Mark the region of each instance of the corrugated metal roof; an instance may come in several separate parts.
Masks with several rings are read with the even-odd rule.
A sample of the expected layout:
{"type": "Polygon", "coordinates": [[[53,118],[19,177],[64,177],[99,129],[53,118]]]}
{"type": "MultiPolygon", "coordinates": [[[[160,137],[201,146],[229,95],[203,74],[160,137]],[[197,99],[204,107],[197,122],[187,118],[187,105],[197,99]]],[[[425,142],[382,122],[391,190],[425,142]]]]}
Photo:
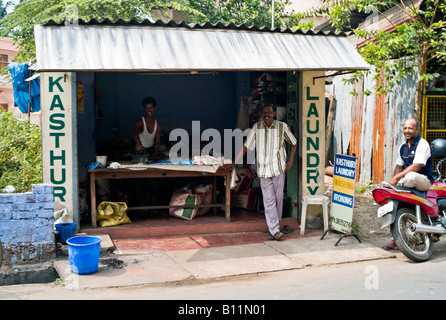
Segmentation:
{"type": "Polygon", "coordinates": [[[216,23],[192,24],[143,20],[141,23],[134,19],[127,21],[120,19],[114,22],[106,19],[101,22],[94,20],[86,22],[80,20],[73,25],[51,21],[43,25],[35,26],[35,34],[38,69],[42,71],[144,71],[148,72],[171,71],[223,71],[274,70],[278,71],[295,70],[345,70],[368,69],[368,65],[346,38],[344,33],[305,31],[285,29],[216,23]]]}
{"type": "MultiPolygon", "coordinates": [[[[255,25],[249,25],[243,24],[237,25],[233,23],[224,23],[220,22],[216,23],[207,22],[203,23],[192,23],[178,22],[171,20],[167,22],[163,22],[162,20],[152,21],[147,19],[140,21],[135,18],[128,20],[118,19],[114,21],[106,18],[104,20],[100,21],[93,19],[86,21],[79,19],[75,22],[79,25],[88,26],[98,25],[119,26],[127,26],[131,25],[135,26],[170,27],[182,27],[192,29],[225,29],[242,30],[266,32],[294,33],[297,34],[320,35],[341,36],[347,36],[351,34],[351,31],[345,32],[328,30],[330,31],[320,31],[295,29],[293,30],[289,28],[279,28],[277,27],[272,29],[267,26],[260,27],[255,25]]],[[[52,20],[50,20],[42,26],[64,26],[67,22],[63,20],[59,22],[52,20]]]]}

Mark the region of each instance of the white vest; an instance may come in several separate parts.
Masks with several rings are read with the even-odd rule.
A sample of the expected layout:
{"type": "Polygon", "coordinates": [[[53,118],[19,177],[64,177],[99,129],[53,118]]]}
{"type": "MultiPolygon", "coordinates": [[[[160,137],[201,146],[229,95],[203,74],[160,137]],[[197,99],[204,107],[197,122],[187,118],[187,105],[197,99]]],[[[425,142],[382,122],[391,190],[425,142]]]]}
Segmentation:
{"type": "Polygon", "coordinates": [[[152,133],[149,133],[147,129],[146,122],[144,117],[142,117],[142,119],[144,126],[143,132],[139,134],[139,136],[141,143],[144,148],[149,148],[153,146],[155,142],[155,140],[157,129],[157,121],[155,120],[154,128],[152,133]]]}

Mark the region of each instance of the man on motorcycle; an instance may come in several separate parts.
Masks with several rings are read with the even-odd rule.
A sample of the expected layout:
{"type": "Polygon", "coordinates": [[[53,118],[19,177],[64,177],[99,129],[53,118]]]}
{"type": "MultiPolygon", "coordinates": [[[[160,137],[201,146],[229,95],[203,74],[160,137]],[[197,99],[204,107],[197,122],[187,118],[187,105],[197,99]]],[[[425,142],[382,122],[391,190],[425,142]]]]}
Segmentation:
{"type": "Polygon", "coordinates": [[[413,119],[410,119],[404,122],[403,133],[407,141],[401,145],[399,149],[399,155],[397,159],[393,178],[388,182],[392,185],[406,186],[407,187],[414,188],[420,191],[426,191],[431,187],[433,182],[432,171],[432,153],[429,143],[419,135],[420,128],[417,122],[413,119]]]}
{"type": "MultiPolygon", "coordinates": [[[[419,135],[420,128],[417,121],[414,119],[409,119],[404,122],[403,133],[407,141],[401,145],[398,150],[399,154],[396,163],[393,176],[389,183],[394,186],[402,186],[414,188],[420,191],[426,191],[431,187],[433,182],[432,163],[432,153],[429,143],[419,135]]],[[[386,250],[391,249],[398,249],[393,239],[386,245],[381,248],[386,250]]]]}

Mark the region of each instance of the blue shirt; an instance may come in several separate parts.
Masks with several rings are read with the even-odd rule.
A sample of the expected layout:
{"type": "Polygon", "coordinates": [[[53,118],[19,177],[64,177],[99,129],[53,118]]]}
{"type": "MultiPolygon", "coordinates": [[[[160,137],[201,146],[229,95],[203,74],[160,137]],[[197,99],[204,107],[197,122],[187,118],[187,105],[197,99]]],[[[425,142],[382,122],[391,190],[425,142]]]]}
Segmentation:
{"type": "MultiPolygon", "coordinates": [[[[415,157],[417,148],[420,142],[423,143],[427,143],[429,150],[431,150],[428,142],[426,140],[422,139],[420,135],[418,135],[415,140],[411,145],[409,149],[407,141],[401,145],[399,152],[402,160],[404,161],[403,170],[409,166],[413,164],[415,157]]],[[[418,172],[420,174],[426,175],[433,184],[433,179],[432,175],[433,175],[432,167],[433,161],[432,152],[430,152],[429,156],[425,164],[418,172]]]]}

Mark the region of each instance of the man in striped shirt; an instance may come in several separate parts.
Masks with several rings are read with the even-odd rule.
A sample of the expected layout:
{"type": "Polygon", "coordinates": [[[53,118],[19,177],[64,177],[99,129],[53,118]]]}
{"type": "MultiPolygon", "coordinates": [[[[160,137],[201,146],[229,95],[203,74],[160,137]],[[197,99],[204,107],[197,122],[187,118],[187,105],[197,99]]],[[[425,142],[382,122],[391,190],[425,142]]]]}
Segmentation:
{"type": "Polygon", "coordinates": [[[280,222],[282,218],[283,198],[283,194],[285,179],[285,172],[291,168],[296,150],[297,141],[286,123],[274,119],[276,113],[272,104],[268,104],[262,107],[261,112],[262,121],[255,124],[252,128],[242,149],[233,163],[239,163],[239,161],[246,153],[248,149],[256,151],[257,174],[260,180],[265,210],[265,215],[271,239],[280,240],[283,234],[280,230],[280,222]],[[286,142],[291,143],[290,154],[287,161],[286,142]]]}

